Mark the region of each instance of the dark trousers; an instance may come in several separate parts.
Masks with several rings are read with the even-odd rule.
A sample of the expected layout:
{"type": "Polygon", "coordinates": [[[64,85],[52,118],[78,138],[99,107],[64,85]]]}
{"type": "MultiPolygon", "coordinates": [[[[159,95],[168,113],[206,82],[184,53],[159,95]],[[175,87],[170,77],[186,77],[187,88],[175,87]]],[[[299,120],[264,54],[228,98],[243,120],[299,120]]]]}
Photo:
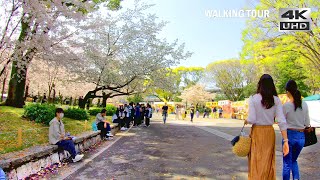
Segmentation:
{"type": "Polygon", "coordinates": [[[146,116],[145,121],[146,126],[149,126],[150,124],[150,118],[147,118],[146,116]]]}
{"type": "Polygon", "coordinates": [[[194,115],[194,113],[190,113],[191,119],[191,121],[193,121],[194,115]]]}
{"type": "Polygon", "coordinates": [[[140,124],[146,123],[144,121],[145,116],[144,118],[144,115],[141,115],[140,118],[140,124]]]}
{"type": "Polygon", "coordinates": [[[125,125],[125,119],[121,119],[119,118],[120,127],[124,127],[125,125]]]}
{"type": "Polygon", "coordinates": [[[55,144],[59,146],[57,147],[60,147],[69,152],[72,158],[74,159],[76,155],[76,152],[74,142],[71,140],[62,140],[58,142],[55,144]]]}
{"type": "Polygon", "coordinates": [[[135,115],[133,119],[134,123],[134,126],[138,125],[137,124],[137,117],[135,115]]]}
{"type": "Polygon", "coordinates": [[[126,128],[129,128],[130,126],[130,122],[132,121],[132,117],[126,117],[126,128]]]}
{"type": "Polygon", "coordinates": [[[130,124],[131,122],[134,126],[134,117],[130,117],[130,124]]]}
{"type": "Polygon", "coordinates": [[[141,116],[135,116],[134,121],[135,125],[140,125],[141,123],[141,116]]]}
{"type": "Polygon", "coordinates": [[[97,126],[98,126],[98,130],[101,130],[100,136],[101,138],[102,139],[106,137],[107,132],[111,131],[111,128],[109,123],[108,122],[106,128],[104,128],[104,122],[99,122],[97,126]]]}

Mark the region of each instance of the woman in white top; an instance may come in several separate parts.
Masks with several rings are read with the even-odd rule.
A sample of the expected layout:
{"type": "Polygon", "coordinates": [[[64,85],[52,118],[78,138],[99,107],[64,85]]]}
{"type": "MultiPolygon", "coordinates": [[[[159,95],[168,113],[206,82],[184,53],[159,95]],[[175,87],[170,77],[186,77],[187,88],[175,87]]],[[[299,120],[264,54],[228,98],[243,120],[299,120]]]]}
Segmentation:
{"type": "Polygon", "coordinates": [[[177,104],[175,111],[175,116],[176,114],[175,119],[175,120],[179,120],[180,109],[178,105],[177,104]]]}
{"type": "Polygon", "coordinates": [[[267,74],[262,75],[258,84],[257,93],[250,97],[249,104],[248,119],[243,123],[248,124],[252,124],[250,136],[252,139],[251,147],[251,151],[248,157],[248,168],[249,166],[248,179],[251,180],[276,180],[275,159],[275,133],[273,127],[274,122],[275,118],[278,120],[278,124],[282,135],[284,139],[283,152],[285,156],[288,154],[289,150],[287,135],[287,127],[286,120],[283,114],[282,105],[280,100],[277,96],[277,93],[271,76],[267,74]]]}
{"type": "Polygon", "coordinates": [[[304,128],[310,126],[310,121],[308,111],[308,107],[306,103],[301,101],[301,92],[297,89],[297,85],[295,81],[289,80],[286,85],[286,89],[288,98],[289,98],[289,102],[285,103],[283,108],[284,114],[287,120],[288,127],[287,130],[290,150],[288,156],[283,157],[283,180],[290,180],[290,172],[292,172],[293,179],[300,179],[299,170],[297,159],[301,151],[304,146],[305,142],[304,128]]]}

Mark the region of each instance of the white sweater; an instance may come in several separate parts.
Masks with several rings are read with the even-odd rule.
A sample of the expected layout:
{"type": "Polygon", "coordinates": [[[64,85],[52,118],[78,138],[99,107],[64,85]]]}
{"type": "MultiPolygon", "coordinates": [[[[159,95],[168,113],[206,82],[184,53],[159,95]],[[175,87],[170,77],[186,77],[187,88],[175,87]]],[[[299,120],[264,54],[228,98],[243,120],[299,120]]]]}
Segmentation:
{"type": "Polygon", "coordinates": [[[283,110],[282,105],[280,99],[276,96],[274,96],[274,103],[276,104],[269,109],[267,109],[261,104],[262,97],[260,94],[256,94],[252,96],[251,96],[249,100],[249,107],[248,118],[247,120],[249,124],[264,125],[274,125],[274,121],[275,117],[277,119],[280,130],[285,130],[287,129],[287,125],[285,117],[283,113],[283,110]]]}

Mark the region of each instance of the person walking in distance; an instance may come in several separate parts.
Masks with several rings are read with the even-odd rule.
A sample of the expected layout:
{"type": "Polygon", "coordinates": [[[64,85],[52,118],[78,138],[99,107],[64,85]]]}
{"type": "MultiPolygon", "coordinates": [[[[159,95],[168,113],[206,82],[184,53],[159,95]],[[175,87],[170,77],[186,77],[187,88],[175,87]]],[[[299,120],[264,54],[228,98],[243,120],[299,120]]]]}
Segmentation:
{"type": "MultiPolygon", "coordinates": [[[[204,111],[203,118],[205,118],[207,114],[207,110],[204,106],[204,111]]],[[[197,117],[198,119],[198,115],[197,113],[197,117]]]]}
{"type": "Polygon", "coordinates": [[[275,117],[278,121],[278,124],[284,141],[282,150],[285,157],[289,152],[289,148],[287,134],[287,125],[286,120],[284,116],[281,102],[277,95],[276,89],[273,80],[271,76],[267,74],[263,74],[258,82],[258,86],[256,94],[250,97],[249,101],[248,118],[244,122],[244,124],[252,124],[250,136],[252,141],[251,144],[251,150],[248,156],[248,180],[276,180],[275,143],[275,132],[273,126],[275,117]]]}
{"type": "Polygon", "coordinates": [[[134,127],[137,127],[140,123],[141,112],[140,111],[140,105],[138,102],[135,107],[135,111],[134,122],[134,127]]]}
{"type": "Polygon", "coordinates": [[[127,112],[127,121],[126,128],[128,129],[130,127],[130,123],[133,121],[135,110],[134,112],[133,102],[130,102],[128,106],[127,105],[127,109],[125,109],[127,112]]]}
{"type": "Polygon", "coordinates": [[[146,108],[145,111],[145,123],[146,127],[149,127],[150,125],[150,119],[152,116],[152,109],[150,104],[148,103],[146,108]]]}
{"type": "Polygon", "coordinates": [[[193,105],[194,104],[191,104],[190,111],[191,122],[193,122],[194,115],[195,109],[193,105]]]}
{"type": "Polygon", "coordinates": [[[129,105],[125,104],[124,106],[125,118],[125,128],[128,129],[129,129],[131,120],[130,121],[131,117],[131,108],[129,103],[129,105]]]}
{"type": "Polygon", "coordinates": [[[182,120],[185,120],[186,116],[186,110],[183,105],[181,109],[181,114],[182,120]]]}
{"type": "MultiPolygon", "coordinates": [[[[197,119],[199,119],[200,113],[197,107],[196,114],[197,119]]],[[[204,111],[204,113],[205,113],[205,112],[204,111]]]]}
{"type": "Polygon", "coordinates": [[[175,114],[175,120],[179,120],[180,109],[178,105],[176,105],[175,114]]]}
{"type": "Polygon", "coordinates": [[[290,102],[285,103],[283,108],[284,114],[287,120],[288,127],[287,131],[288,135],[289,153],[288,155],[283,157],[283,180],[289,180],[292,171],[292,176],[294,180],[300,179],[299,168],[298,164],[297,159],[304,146],[305,142],[305,138],[304,131],[305,127],[310,127],[310,120],[309,116],[308,107],[306,103],[301,100],[301,94],[299,90],[295,81],[290,79],[287,83],[285,88],[290,102]]]}
{"type": "Polygon", "coordinates": [[[164,124],[166,124],[166,122],[168,114],[168,107],[166,102],[165,104],[162,108],[162,112],[163,120],[164,124]]]}
{"type": "Polygon", "coordinates": [[[215,106],[212,110],[213,114],[213,118],[217,118],[217,114],[216,116],[217,110],[215,106]]]}
{"type": "Polygon", "coordinates": [[[223,117],[222,112],[223,114],[223,109],[220,107],[218,110],[219,114],[219,118],[222,118],[223,117]]]}
{"type": "Polygon", "coordinates": [[[140,118],[141,120],[141,124],[145,124],[145,112],[146,108],[144,104],[141,104],[141,110],[140,108],[141,112],[141,116],[140,118]]]}

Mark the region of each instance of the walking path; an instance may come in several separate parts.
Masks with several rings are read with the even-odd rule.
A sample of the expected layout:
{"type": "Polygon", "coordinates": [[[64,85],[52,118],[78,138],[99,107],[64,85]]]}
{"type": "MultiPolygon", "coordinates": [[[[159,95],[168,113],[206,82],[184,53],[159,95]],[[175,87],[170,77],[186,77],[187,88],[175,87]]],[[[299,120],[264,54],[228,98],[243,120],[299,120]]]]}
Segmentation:
{"type": "MultiPolygon", "coordinates": [[[[58,174],[49,178],[52,179],[116,179],[229,179],[247,179],[247,159],[237,157],[232,154],[230,141],[234,136],[238,134],[244,121],[220,119],[219,120],[205,119],[195,119],[194,123],[187,121],[180,121],[172,120],[170,116],[166,125],[162,124],[160,116],[155,115],[152,121],[150,127],[133,128],[126,132],[119,133],[113,141],[106,142],[101,147],[86,155],[85,160],[80,163],[71,164],[59,170],[58,174]]],[[[319,144],[304,149],[299,160],[301,171],[301,179],[320,179],[318,171],[320,162],[319,155],[319,144]]],[[[275,125],[277,137],[277,179],[281,179],[281,167],[282,158],[280,141],[282,136],[275,125]]],[[[249,128],[245,128],[246,132],[249,132],[249,128]]]]}

